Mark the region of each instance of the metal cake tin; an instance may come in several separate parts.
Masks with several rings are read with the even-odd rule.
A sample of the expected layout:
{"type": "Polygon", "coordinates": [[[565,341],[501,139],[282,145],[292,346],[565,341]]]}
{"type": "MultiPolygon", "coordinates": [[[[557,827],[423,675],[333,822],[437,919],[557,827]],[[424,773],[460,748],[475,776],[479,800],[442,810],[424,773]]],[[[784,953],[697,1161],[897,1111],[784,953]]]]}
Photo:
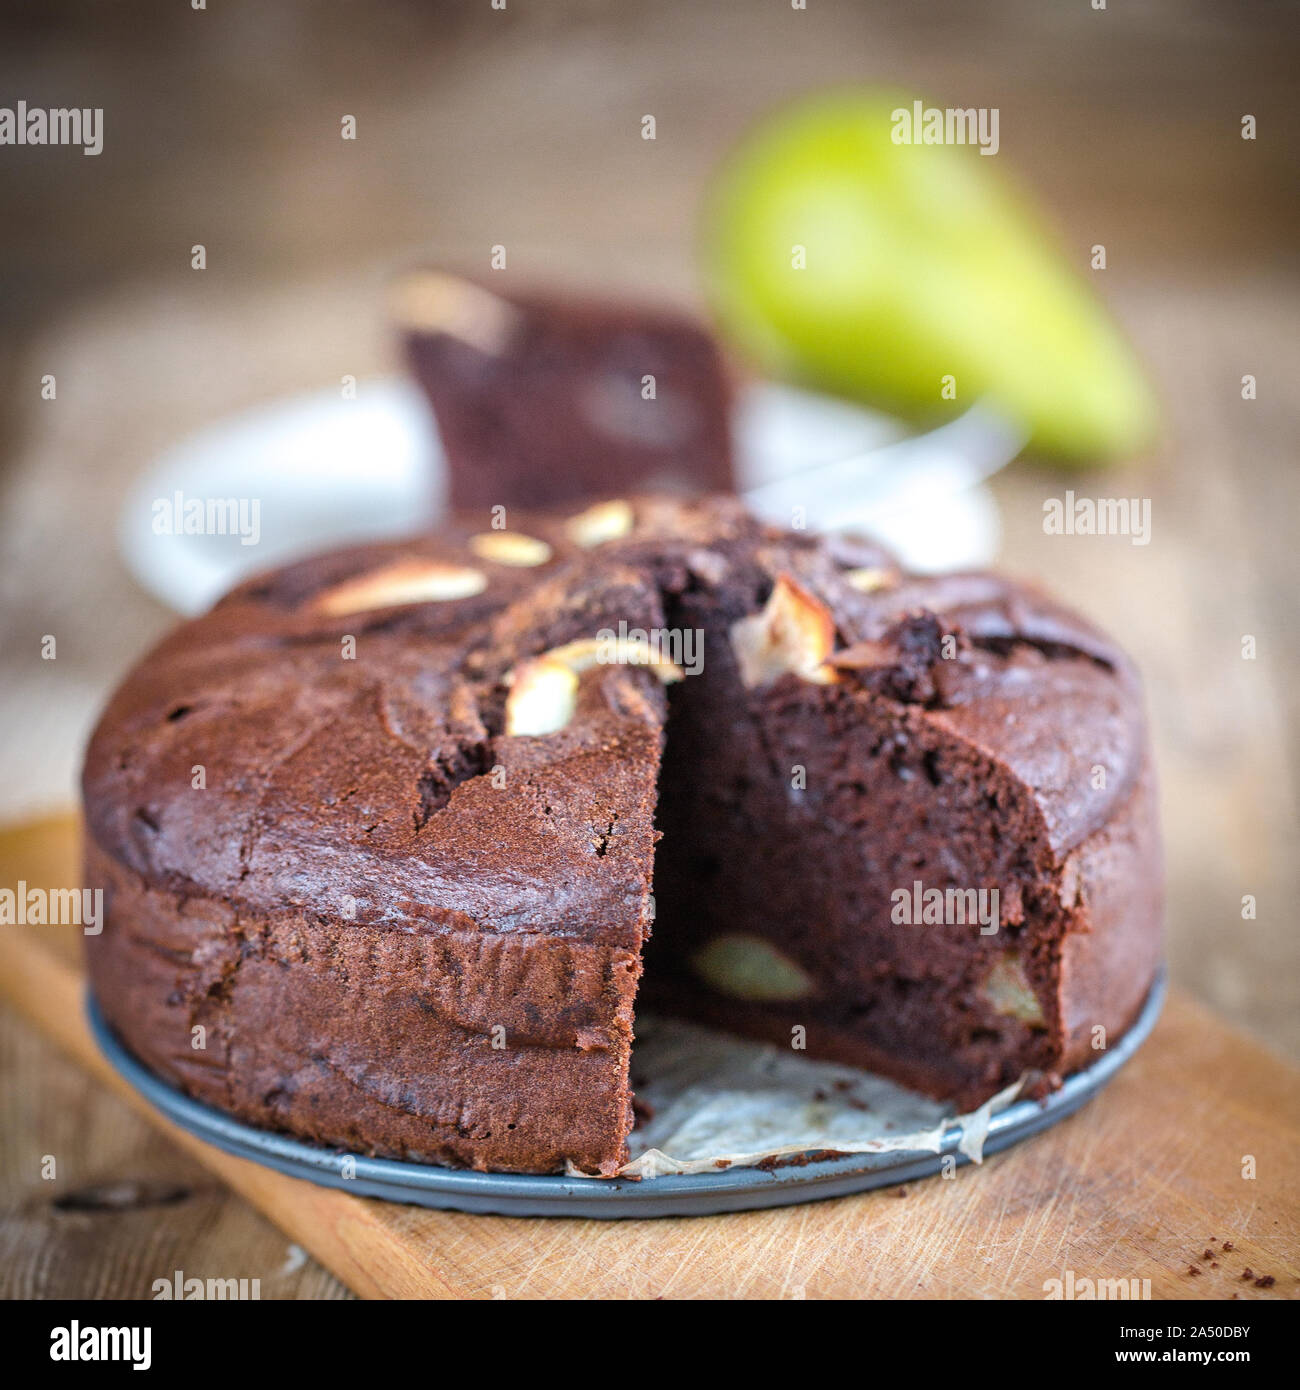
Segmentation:
{"type": "MultiPolygon", "coordinates": [[[[950,1127],[938,1152],[890,1152],[829,1156],[767,1169],[734,1167],[719,1171],[635,1180],[487,1173],[357,1155],[320,1147],[282,1134],[256,1129],[187,1096],[149,1071],[125,1049],[106,1024],[92,996],[87,995],[87,1010],[94,1037],[113,1068],[170,1121],[226,1152],[318,1184],[389,1201],[482,1214],[620,1219],[714,1214],[803,1203],[916,1180],[936,1174],[949,1156],[961,1165],[971,1161],[959,1151],[960,1127],[950,1127]]],[[[1156,980],[1135,1023],[1117,1044],[1043,1100],[1019,1099],[992,1118],[982,1152],[994,1154],[1045,1129],[1075,1112],[1117,1074],[1152,1031],[1164,1001],[1166,984],[1163,970],[1156,980]]]]}

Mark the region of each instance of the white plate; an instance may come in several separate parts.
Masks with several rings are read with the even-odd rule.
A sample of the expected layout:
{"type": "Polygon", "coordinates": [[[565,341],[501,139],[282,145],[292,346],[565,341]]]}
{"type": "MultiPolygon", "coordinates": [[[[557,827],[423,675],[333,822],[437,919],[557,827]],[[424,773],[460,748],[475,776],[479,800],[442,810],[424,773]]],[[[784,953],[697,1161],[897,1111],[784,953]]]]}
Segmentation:
{"type": "MultiPolygon", "coordinates": [[[[415,384],[397,378],[361,382],[354,400],[328,390],[288,398],[218,423],[184,440],[156,460],[130,491],[119,520],[120,551],[131,574],[151,593],[181,614],[198,613],[245,575],[329,546],[407,533],[435,524],[445,507],[446,464],[429,407],[415,384]],[[176,531],[186,502],[206,504],[222,498],[243,504],[244,534],[176,531]]],[[[1021,443],[1017,433],[978,407],[941,429],[908,438],[897,421],[830,398],[763,383],[741,394],[735,422],[739,485],[759,514],[786,525],[798,505],[810,529],[862,529],[877,535],[911,567],[924,571],[980,565],[991,560],[999,537],[996,509],[982,480],[1013,457],[1021,443]]]]}

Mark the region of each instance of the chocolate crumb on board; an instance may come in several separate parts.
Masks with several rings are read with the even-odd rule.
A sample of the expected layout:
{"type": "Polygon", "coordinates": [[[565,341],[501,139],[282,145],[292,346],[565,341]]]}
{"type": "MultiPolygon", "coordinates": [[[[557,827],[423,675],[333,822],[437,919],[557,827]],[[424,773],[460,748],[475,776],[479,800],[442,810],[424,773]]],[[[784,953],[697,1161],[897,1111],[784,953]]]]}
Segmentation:
{"type": "Polygon", "coordinates": [[[1256,1277],[1252,1268],[1248,1266],[1243,1271],[1240,1277],[1243,1280],[1250,1280],[1256,1277]]]}
{"type": "Polygon", "coordinates": [[[1203,1272],[1200,1268],[1193,1264],[1188,1267],[1188,1276],[1198,1276],[1203,1272]]]}
{"type": "Polygon", "coordinates": [[[1258,1288],[1269,1288],[1274,1286],[1276,1282],[1275,1276],[1267,1275],[1255,1279],[1254,1286],[1258,1288]]]}
{"type": "Polygon", "coordinates": [[[1207,1248],[1203,1252],[1202,1257],[1204,1260],[1209,1261],[1213,1259],[1213,1252],[1207,1248]]]}
{"type": "Polygon", "coordinates": [[[1062,1079],[1059,1074],[1052,1072],[1038,1074],[1025,1089],[1025,1098],[1037,1101],[1041,1105],[1046,1103],[1055,1090],[1059,1089],[1062,1079]]]}
{"type": "Polygon", "coordinates": [[[1222,1247],[1223,1251],[1228,1252],[1234,1250],[1234,1243],[1231,1241],[1224,1241],[1222,1247]]]}

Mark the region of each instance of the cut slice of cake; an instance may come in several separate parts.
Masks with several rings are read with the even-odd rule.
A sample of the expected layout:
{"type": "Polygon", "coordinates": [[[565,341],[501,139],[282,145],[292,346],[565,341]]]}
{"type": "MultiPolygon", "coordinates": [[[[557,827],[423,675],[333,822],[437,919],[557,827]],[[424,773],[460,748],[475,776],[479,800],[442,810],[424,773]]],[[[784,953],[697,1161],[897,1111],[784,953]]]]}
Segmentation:
{"type": "Polygon", "coordinates": [[[393,286],[391,304],[413,374],[430,399],[448,463],[452,509],[481,511],[496,505],[543,508],[642,489],[689,495],[733,489],[729,378],[717,345],[700,323],[683,313],[625,302],[516,289],[504,270],[475,281],[433,269],[403,275],[393,286]]]}

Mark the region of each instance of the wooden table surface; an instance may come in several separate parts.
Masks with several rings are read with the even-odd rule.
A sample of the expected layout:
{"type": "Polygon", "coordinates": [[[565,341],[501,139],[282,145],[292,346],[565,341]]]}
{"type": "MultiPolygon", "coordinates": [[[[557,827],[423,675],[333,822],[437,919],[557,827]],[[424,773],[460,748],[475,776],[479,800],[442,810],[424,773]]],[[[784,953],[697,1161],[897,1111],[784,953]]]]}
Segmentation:
{"type": "MultiPolygon", "coordinates": [[[[276,396],[392,369],[378,291],[389,269],[418,254],[471,261],[498,239],[538,272],[691,299],[694,210],[714,161],[753,115],[801,89],[841,79],[905,82],[938,103],[1000,105],[1004,160],[1043,198],[1072,257],[1103,240],[1111,268],[1094,280],[1136,342],[1166,403],[1167,437],[1153,456],[1114,473],[1063,475],[1022,463],[997,479],[1007,566],[1043,580],[1115,632],[1140,660],[1148,686],[1169,856],[1169,951],[1173,981],[1240,1030],[1300,1059],[1300,944],[1292,909],[1300,899],[1300,636],[1296,629],[1300,342],[1294,144],[1300,25],[1288,4],[1072,7],[937,0],[892,7],[813,2],[804,13],[730,2],[486,7],[311,5],[176,7],[139,39],[143,2],[124,0],[61,24],[5,15],[0,71],[30,102],[104,104],[108,123],[105,155],[9,150],[4,166],[12,215],[0,225],[0,724],[0,819],[71,805],[81,745],[96,708],[127,662],[171,620],[129,580],[116,557],[113,518],[142,464],[190,430],[276,396]],[[1042,501],[1065,490],[1152,499],[1152,544],[1043,535],[1042,501]],[[336,138],[340,112],[357,112],[361,139],[347,148],[336,138]],[[636,134],[643,111],[657,113],[660,138],[649,148],[636,134]],[[58,404],[38,399],[43,373],[58,374],[58,404]],[[59,633],[58,662],[40,660],[41,636],[59,633]],[[194,241],[210,248],[203,276],[188,268],[194,241]],[[1238,139],[1242,113],[1259,117],[1259,140],[1238,139]],[[1240,398],[1245,373],[1258,377],[1258,400],[1240,398]]],[[[1,1292],[140,1293],[156,1266],[262,1278],[264,1296],[347,1296],[342,1284],[17,1015],[0,1009],[1,1292]],[[58,1183],[41,1181],[40,1156],[63,1155],[58,1183]]],[[[998,1173],[1033,1175],[1033,1156],[1049,1139],[906,1203],[856,1198],[876,1235],[998,1173]]],[[[1176,1187],[1203,1134],[1236,1098],[1215,1092],[1160,1158],[1176,1187]]],[[[997,1267],[1026,1229],[973,1204],[966,1234],[997,1267]]],[[[1170,1044],[1196,1058],[1219,1024],[1176,1005],[1170,1044]]],[[[1029,1176],[1000,1190],[1017,1223],[1042,1219],[1029,1176]]],[[[1107,1188],[1137,1221],[1152,1193],[1107,1188]]],[[[1246,1190],[1227,1216],[1252,1228],[1260,1218],[1246,1190]]],[[[18,839],[8,850],[40,858],[53,842],[18,839]]],[[[1178,1242],[1150,1245],[1168,1264],[1178,1242]]]]}

